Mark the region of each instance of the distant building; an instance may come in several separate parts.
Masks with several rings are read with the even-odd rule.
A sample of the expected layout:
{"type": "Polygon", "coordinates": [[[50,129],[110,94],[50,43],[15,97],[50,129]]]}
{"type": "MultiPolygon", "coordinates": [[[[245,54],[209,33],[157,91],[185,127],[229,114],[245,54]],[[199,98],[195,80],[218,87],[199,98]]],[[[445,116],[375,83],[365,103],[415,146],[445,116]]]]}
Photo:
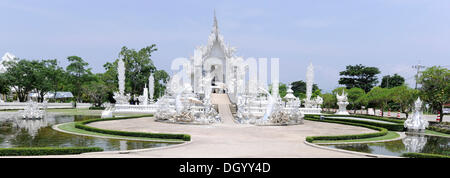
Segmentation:
{"type": "Polygon", "coordinates": [[[8,52],[7,51],[1,59],[0,62],[0,73],[5,73],[7,70],[6,66],[4,66],[4,64],[2,63],[10,61],[14,61],[15,56],[12,54],[8,52]]]}

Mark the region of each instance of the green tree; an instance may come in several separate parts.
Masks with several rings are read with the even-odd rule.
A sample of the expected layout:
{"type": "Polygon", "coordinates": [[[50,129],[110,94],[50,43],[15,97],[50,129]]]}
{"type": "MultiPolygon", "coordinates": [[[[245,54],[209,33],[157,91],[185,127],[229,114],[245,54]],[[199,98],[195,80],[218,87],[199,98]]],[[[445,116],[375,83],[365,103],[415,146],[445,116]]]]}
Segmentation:
{"type": "Polygon", "coordinates": [[[378,82],[377,76],[380,72],[378,68],[374,67],[368,67],[364,66],[361,64],[357,65],[351,66],[353,65],[346,66],[346,70],[345,71],[341,71],[340,74],[342,76],[339,80],[339,84],[345,85],[347,89],[354,88],[354,87],[361,88],[366,92],[369,92],[378,82]]]}
{"type": "Polygon", "coordinates": [[[148,83],[148,78],[150,75],[150,73],[156,73],[156,68],[153,63],[151,59],[151,54],[157,50],[156,45],[152,44],[151,46],[148,46],[137,51],[133,49],[129,49],[124,46],[119,54],[119,58],[123,59],[125,64],[126,72],[125,71],[126,79],[126,91],[134,95],[141,95],[145,84],[148,83]]]}
{"type": "Polygon", "coordinates": [[[383,76],[382,81],[380,86],[383,88],[391,88],[403,85],[405,83],[405,79],[401,76],[397,74],[395,74],[392,76],[389,75],[383,76]]]}
{"type": "Polygon", "coordinates": [[[86,68],[88,67],[88,63],[84,61],[81,57],[75,56],[70,56],[67,58],[70,63],[66,68],[67,73],[72,85],[71,90],[71,92],[75,95],[76,99],[77,102],[81,102],[81,86],[84,82],[88,82],[89,81],[92,74],[90,68],[86,68]]]}
{"type": "Polygon", "coordinates": [[[154,97],[154,98],[158,98],[164,95],[166,89],[166,85],[170,78],[169,74],[166,71],[162,70],[157,70],[154,75],[155,84],[154,97]]]}
{"type": "Polygon", "coordinates": [[[386,88],[382,88],[378,86],[376,87],[375,87],[367,93],[367,97],[368,101],[369,102],[373,103],[379,107],[381,111],[381,115],[384,116],[384,110],[387,105],[387,104],[391,99],[391,93],[390,95],[391,90],[386,88]]]}
{"type": "Polygon", "coordinates": [[[392,101],[398,104],[401,112],[405,114],[406,114],[406,118],[408,118],[409,111],[411,111],[412,105],[417,97],[418,95],[418,90],[416,90],[412,89],[405,85],[401,85],[390,89],[392,91],[390,92],[392,101]]]}
{"type": "MultiPolygon", "coordinates": [[[[102,66],[104,67],[106,72],[101,77],[104,82],[112,89],[111,92],[111,96],[113,92],[118,90],[118,75],[117,70],[118,60],[120,59],[116,59],[112,64],[108,62],[102,66]]],[[[158,98],[165,94],[164,93],[166,88],[166,85],[170,78],[169,74],[166,71],[162,70],[158,70],[153,66],[150,71],[153,72],[154,77],[155,81],[154,96],[156,98],[158,98]]],[[[140,73],[141,77],[136,77],[138,78],[142,78],[142,83],[138,84],[143,87],[140,90],[144,87],[144,85],[148,83],[148,77],[151,75],[148,72],[148,76],[144,77],[145,74],[146,76],[146,72],[144,72],[140,73]]],[[[126,75],[126,91],[131,92],[131,82],[127,82],[127,81],[132,79],[127,77],[129,75],[126,75]]],[[[114,102],[112,98],[112,95],[110,98],[110,102],[114,102]]],[[[139,95],[143,93],[135,93],[139,95]]],[[[150,64],[153,65],[152,61],[150,64]]],[[[139,91],[137,92],[141,92],[143,91],[139,91]]]]}
{"type": "Polygon", "coordinates": [[[364,106],[364,101],[363,96],[364,98],[366,94],[364,90],[360,88],[351,88],[346,91],[348,95],[348,101],[352,109],[353,110],[354,110],[361,107],[363,104],[364,106]]]}
{"type": "MultiPolygon", "coordinates": [[[[9,92],[10,90],[10,86],[7,81],[7,79],[4,73],[0,73],[0,93],[2,96],[2,97],[6,96],[9,92]]],[[[6,102],[6,98],[0,98],[1,100],[5,100],[6,102]]]]}
{"type": "MultiPolygon", "coordinates": [[[[64,83],[64,74],[65,72],[63,68],[59,66],[58,67],[58,63],[57,59],[52,59],[48,60],[44,60],[43,62],[46,70],[45,74],[47,75],[49,82],[50,87],[50,91],[52,91],[55,93],[63,87],[64,83]]],[[[53,99],[56,99],[56,95],[55,94],[53,99]]]]}
{"type": "Polygon", "coordinates": [[[324,93],[326,94],[322,94],[321,96],[323,99],[323,104],[324,108],[327,108],[329,112],[330,107],[331,108],[337,108],[337,100],[335,95],[331,93],[324,93]]]}
{"type": "Polygon", "coordinates": [[[420,77],[418,83],[422,84],[421,90],[420,88],[423,98],[423,100],[431,105],[431,107],[440,112],[440,120],[442,123],[443,115],[443,105],[449,102],[450,94],[450,73],[449,69],[438,66],[435,66],[428,68],[424,71],[420,77]]]}
{"type": "MultiPolygon", "coordinates": [[[[295,96],[300,98],[301,99],[306,98],[306,82],[300,80],[291,83],[291,88],[294,92],[294,94],[295,96]]],[[[313,84],[312,91],[313,93],[320,89],[318,87],[316,84],[313,84]]]]}
{"type": "Polygon", "coordinates": [[[108,86],[102,79],[101,81],[101,75],[103,74],[98,74],[93,76],[96,76],[94,77],[95,79],[86,83],[82,86],[83,93],[89,102],[93,104],[96,107],[101,107],[102,103],[103,103],[108,100],[108,95],[111,89],[108,86]]]}
{"type": "Polygon", "coordinates": [[[33,85],[38,96],[37,99],[38,102],[43,102],[44,98],[44,95],[48,93],[48,91],[50,91],[52,86],[52,82],[50,78],[51,74],[45,63],[47,62],[43,61],[37,62],[38,61],[34,62],[33,63],[33,73],[35,80],[33,83],[33,85]]]}
{"type": "Polygon", "coordinates": [[[286,96],[287,92],[287,88],[288,88],[286,84],[282,83],[280,83],[279,86],[279,96],[282,98],[286,96]]]}
{"type": "Polygon", "coordinates": [[[23,59],[16,59],[17,62],[13,61],[6,62],[5,64],[8,69],[7,70],[4,76],[9,86],[13,87],[15,91],[20,102],[25,102],[27,98],[28,93],[32,90],[34,89],[36,79],[34,69],[34,64],[39,62],[35,61],[30,61],[23,59]]]}

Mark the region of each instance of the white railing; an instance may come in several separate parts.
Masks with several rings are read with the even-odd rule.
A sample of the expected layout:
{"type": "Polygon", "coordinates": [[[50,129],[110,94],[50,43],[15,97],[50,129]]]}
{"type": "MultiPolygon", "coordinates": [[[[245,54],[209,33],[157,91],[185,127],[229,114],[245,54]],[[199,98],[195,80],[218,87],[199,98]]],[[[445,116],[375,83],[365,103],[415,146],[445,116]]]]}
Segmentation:
{"type": "MultiPolygon", "coordinates": [[[[1,102],[0,105],[0,110],[15,109],[23,109],[27,106],[28,102],[1,102]]],[[[47,103],[47,108],[72,108],[74,104],[70,103],[47,103]]],[[[77,108],[88,108],[92,105],[89,103],[77,103],[77,108]]],[[[43,103],[39,103],[39,105],[43,105],[43,103]]]]}
{"type": "Polygon", "coordinates": [[[321,108],[299,108],[300,111],[304,114],[320,114],[322,110],[321,108]]]}
{"type": "Polygon", "coordinates": [[[158,107],[156,104],[142,105],[124,105],[116,104],[114,107],[114,112],[128,112],[145,113],[154,113],[157,111],[158,107]]]}

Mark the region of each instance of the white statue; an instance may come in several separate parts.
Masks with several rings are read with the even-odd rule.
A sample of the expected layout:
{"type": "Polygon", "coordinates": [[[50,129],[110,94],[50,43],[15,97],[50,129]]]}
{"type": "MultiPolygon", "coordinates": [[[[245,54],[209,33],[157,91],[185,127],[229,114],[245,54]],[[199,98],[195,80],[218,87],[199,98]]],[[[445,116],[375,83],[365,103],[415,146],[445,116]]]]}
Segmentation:
{"type": "Polygon", "coordinates": [[[311,99],[312,94],[312,90],[314,78],[314,69],[312,64],[311,62],[307,68],[306,77],[306,97],[304,101],[305,103],[305,108],[313,108],[313,101],[311,99]]]}
{"type": "Polygon", "coordinates": [[[145,83],[145,86],[143,90],[143,95],[139,96],[138,99],[140,102],[140,104],[144,105],[148,105],[148,89],[145,83]]]}
{"type": "Polygon", "coordinates": [[[153,101],[154,97],[154,78],[152,73],[149,78],[149,82],[148,87],[149,87],[149,91],[150,99],[149,97],[150,103],[153,103],[154,99],[153,101]]]}
{"type": "Polygon", "coordinates": [[[429,124],[428,121],[423,118],[423,114],[421,109],[422,107],[422,102],[419,97],[415,102],[414,112],[413,115],[404,122],[404,127],[408,129],[410,131],[418,131],[422,132],[427,128],[429,124]]]}
{"type": "Polygon", "coordinates": [[[346,107],[349,103],[347,98],[347,94],[345,92],[343,88],[342,93],[342,95],[339,95],[337,92],[336,97],[338,101],[337,103],[339,107],[338,113],[337,111],[336,114],[341,115],[349,115],[348,110],[347,112],[346,107]]]}
{"type": "Polygon", "coordinates": [[[125,95],[125,65],[122,59],[119,59],[117,71],[118,72],[118,76],[119,92],[115,92],[113,97],[116,101],[117,104],[127,104],[130,98],[130,95],[125,95]]]}
{"type": "Polygon", "coordinates": [[[319,96],[317,96],[315,100],[316,109],[317,108],[321,108],[321,106],[323,103],[323,98],[319,96]]]}

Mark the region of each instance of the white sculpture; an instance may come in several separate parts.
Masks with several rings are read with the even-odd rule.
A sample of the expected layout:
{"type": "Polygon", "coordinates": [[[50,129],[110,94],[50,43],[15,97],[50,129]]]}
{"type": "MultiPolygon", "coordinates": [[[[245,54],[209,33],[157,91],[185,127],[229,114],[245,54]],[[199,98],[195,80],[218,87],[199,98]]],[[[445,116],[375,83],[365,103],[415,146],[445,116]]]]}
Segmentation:
{"type": "Polygon", "coordinates": [[[315,101],[315,108],[321,108],[321,106],[323,103],[323,98],[319,96],[317,96],[314,101],[315,101]]]}
{"type": "Polygon", "coordinates": [[[426,128],[427,128],[429,124],[428,121],[423,118],[423,114],[421,109],[422,107],[422,102],[419,97],[415,102],[413,115],[404,122],[404,127],[408,129],[408,131],[424,132],[426,128]]]}
{"type": "Polygon", "coordinates": [[[337,111],[335,114],[342,115],[349,115],[348,111],[347,111],[346,107],[349,103],[347,98],[347,94],[345,92],[343,88],[342,93],[342,95],[340,95],[337,93],[336,92],[336,97],[338,102],[337,103],[339,107],[338,113],[337,111]]]}
{"type": "Polygon", "coordinates": [[[39,104],[39,103],[29,100],[26,106],[23,110],[18,111],[18,112],[22,119],[42,119],[46,113],[45,108],[46,110],[47,105],[46,102],[44,102],[41,108],[43,109],[41,111],[39,104]]]}
{"type": "Polygon", "coordinates": [[[149,91],[150,99],[149,97],[150,103],[153,103],[154,99],[154,78],[152,73],[149,78],[149,82],[148,87],[149,87],[149,91]]]}
{"type": "Polygon", "coordinates": [[[147,105],[148,103],[148,89],[145,83],[145,86],[143,90],[143,95],[139,96],[138,99],[141,105],[147,105]]]}
{"type": "Polygon", "coordinates": [[[320,100],[310,98],[312,97],[312,91],[314,80],[314,68],[312,64],[311,62],[307,68],[306,75],[306,98],[304,99],[303,100],[305,108],[300,108],[300,111],[304,114],[320,114],[321,112],[321,108],[317,106],[319,105],[318,102],[320,100]]]}
{"type": "Polygon", "coordinates": [[[118,78],[119,92],[114,92],[114,96],[112,97],[116,100],[116,104],[128,104],[129,99],[131,98],[130,95],[130,94],[125,95],[125,65],[122,59],[119,59],[117,71],[118,73],[118,78]]]}
{"type": "Polygon", "coordinates": [[[314,78],[314,69],[312,64],[311,62],[307,68],[306,77],[306,93],[305,104],[305,108],[313,108],[313,101],[311,99],[312,93],[312,89],[314,78]]]}

